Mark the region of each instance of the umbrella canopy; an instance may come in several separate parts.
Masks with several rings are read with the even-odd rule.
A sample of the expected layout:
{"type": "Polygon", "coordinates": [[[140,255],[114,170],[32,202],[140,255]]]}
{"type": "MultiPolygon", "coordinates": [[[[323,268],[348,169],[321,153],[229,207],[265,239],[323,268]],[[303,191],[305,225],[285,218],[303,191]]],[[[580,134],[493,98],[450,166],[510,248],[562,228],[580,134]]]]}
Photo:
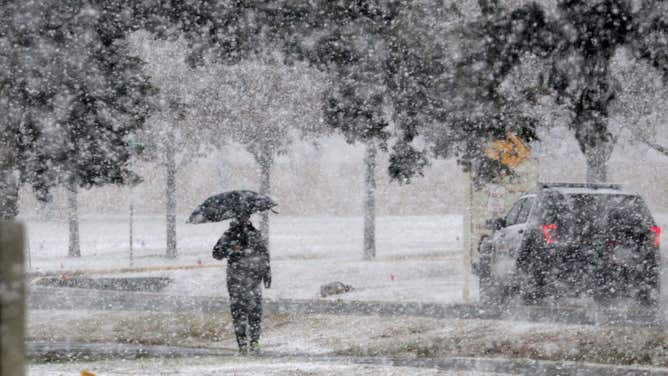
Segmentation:
{"type": "Polygon", "coordinates": [[[210,222],[218,222],[237,217],[244,214],[249,215],[253,213],[269,210],[277,205],[277,204],[271,197],[247,190],[234,190],[215,195],[208,198],[200,205],[195,209],[188,219],[187,223],[198,224],[210,222]]]}

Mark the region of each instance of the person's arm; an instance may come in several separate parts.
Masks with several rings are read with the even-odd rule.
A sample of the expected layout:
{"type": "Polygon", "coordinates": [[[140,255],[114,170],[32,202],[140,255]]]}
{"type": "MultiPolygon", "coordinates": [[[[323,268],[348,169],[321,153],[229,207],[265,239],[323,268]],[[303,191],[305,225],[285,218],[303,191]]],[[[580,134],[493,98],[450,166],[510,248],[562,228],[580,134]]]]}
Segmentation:
{"type": "Polygon", "coordinates": [[[259,232],[254,235],[254,240],[256,251],[261,255],[262,259],[262,263],[263,269],[262,274],[262,278],[265,288],[270,288],[272,279],[271,275],[270,258],[266,242],[259,232]]]}
{"type": "Polygon", "coordinates": [[[265,288],[270,288],[272,279],[271,273],[271,269],[269,261],[269,256],[267,253],[267,260],[265,272],[263,276],[263,280],[265,288]]]}
{"type": "Polygon", "coordinates": [[[217,242],[214,247],[212,255],[214,259],[221,260],[224,258],[229,257],[231,247],[230,246],[230,241],[229,237],[226,232],[217,242]]]}

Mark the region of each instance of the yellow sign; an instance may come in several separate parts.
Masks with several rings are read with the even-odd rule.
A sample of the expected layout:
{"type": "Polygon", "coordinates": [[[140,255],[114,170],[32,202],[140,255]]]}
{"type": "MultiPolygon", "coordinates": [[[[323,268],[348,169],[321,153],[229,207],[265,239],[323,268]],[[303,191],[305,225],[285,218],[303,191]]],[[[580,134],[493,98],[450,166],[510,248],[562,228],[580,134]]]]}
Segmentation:
{"type": "Polygon", "coordinates": [[[517,136],[509,133],[505,140],[495,140],[484,150],[485,154],[491,159],[497,160],[501,163],[510,168],[514,168],[521,164],[529,155],[529,150],[517,136]]]}
{"type": "Polygon", "coordinates": [[[80,376],[96,376],[95,374],[87,370],[83,370],[80,372],[80,376]]]}

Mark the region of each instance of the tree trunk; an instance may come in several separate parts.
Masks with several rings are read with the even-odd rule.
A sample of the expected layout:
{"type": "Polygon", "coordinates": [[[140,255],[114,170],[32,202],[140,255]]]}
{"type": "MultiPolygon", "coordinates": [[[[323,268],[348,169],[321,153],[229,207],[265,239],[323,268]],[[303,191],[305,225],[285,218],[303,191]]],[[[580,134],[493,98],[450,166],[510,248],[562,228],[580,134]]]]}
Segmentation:
{"type": "Polygon", "coordinates": [[[365,168],[365,185],[366,191],[364,205],[364,253],[363,255],[365,260],[370,260],[374,259],[376,255],[375,234],[375,200],[376,182],[375,178],[376,158],[376,147],[370,142],[366,145],[365,168]]]}
{"type": "Polygon", "coordinates": [[[52,201],[43,201],[38,199],[37,204],[37,213],[40,220],[45,221],[51,221],[54,219],[54,215],[52,201]]]}
{"type": "Polygon", "coordinates": [[[612,154],[616,142],[616,138],[612,138],[608,141],[604,142],[600,142],[595,146],[586,148],[584,152],[586,161],[586,181],[589,183],[603,183],[607,181],[607,164],[612,154]]]}
{"type": "Polygon", "coordinates": [[[129,249],[129,262],[130,266],[133,266],[134,258],[134,195],[132,183],[130,183],[129,190],[129,249]]]}
{"type": "Polygon", "coordinates": [[[69,242],[68,257],[81,257],[79,231],[78,201],[78,189],[76,181],[73,179],[69,179],[67,186],[68,215],[69,231],[69,242]]]}
{"type": "MultiPolygon", "coordinates": [[[[271,171],[273,163],[273,158],[269,149],[264,146],[261,152],[262,154],[258,160],[261,172],[259,194],[268,195],[271,193],[271,171]]],[[[260,231],[268,247],[269,245],[269,233],[270,229],[269,216],[268,210],[261,213],[260,231]]]]}
{"type": "Polygon", "coordinates": [[[590,183],[601,183],[607,181],[607,164],[618,138],[609,131],[609,107],[615,96],[613,85],[611,85],[610,66],[609,58],[603,53],[599,53],[585,60],[583,71],[585,77],[584,84],[575,107],[575,114],[576,138],[585,157],[587,170],[585,179],[590,183]]]}
{"type": "Polygon", "coordinates": [[[585,154],[586,162],[586,181],[589,183],[601,183],[607,181],[607,168],[605,160],[601,159],[600,153],[597,153],[595,149],[592,148],[587,150],[585,154]]]}
{"type": "Polygon", "coordinates": [[[176,258],[177,254],[176,225],[176,170],[175,155],[176,151],[175,140],[175,136],[172,130],[169,130],[167,136],[166,154],[165,158],[166,172],[166,245],[166,258],[176,258]]]}

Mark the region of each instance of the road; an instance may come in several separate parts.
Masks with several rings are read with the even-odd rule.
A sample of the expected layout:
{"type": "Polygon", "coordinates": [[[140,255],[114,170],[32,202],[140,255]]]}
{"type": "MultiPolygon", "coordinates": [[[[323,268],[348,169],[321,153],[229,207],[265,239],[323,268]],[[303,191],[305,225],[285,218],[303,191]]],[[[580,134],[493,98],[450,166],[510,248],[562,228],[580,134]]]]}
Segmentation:
{"type": "MultiPolygon", "coordinates": [[[[606,308],[586,306],[483,306],[472,304],[402,303],[334,300],[301,300],[282,299],[265,301],[265,311],[273,313],[291,313],[347,315],[410,316],[455,319],[482,319],[563,323],[585,325],[660,327],[668,326],[666,319],[662,313],[643,308],[606,308]]],[[[31,287],[27,306],[32,309],[87,310],[170,312],[192,311],[197,312],[228,312],[229,308],[227,299],[220,297],[177,296],[154,293],[58,288],[31,287]]]]}
{"type": "MultiPolygon", "coordinates": [[[[544,375],[583,374],[595,376],[638,375],[668,375],[668,370],[638,367],[628,367],[586,364],[571,362],[557,362],[515,359],[465,358],[455,358],[435,359],[425,358],[415,359],[387,357],[360,357],[290,353],[265,352],[257,356],[247,357],[250,361],[263,359],[275,361],[279,360],[285,363],[312,363],[344,365],[366,365],[398,368],[429,369],[441,371],[464,371],[479,374],[505,374],[544,375]]],[[[156,346],[125,344],[91,344],[48,341],[50,342],[28,342],[28,351],[31,358],[37,360],[42,359],[57,360],[119,358],[124,359],[127,368],[128,360],[149,357],[184,357],[188,358],[215,357],[222,359],[234,357],[236,352],[226,349],[212,349],[165,346],[156,346]]]]}

